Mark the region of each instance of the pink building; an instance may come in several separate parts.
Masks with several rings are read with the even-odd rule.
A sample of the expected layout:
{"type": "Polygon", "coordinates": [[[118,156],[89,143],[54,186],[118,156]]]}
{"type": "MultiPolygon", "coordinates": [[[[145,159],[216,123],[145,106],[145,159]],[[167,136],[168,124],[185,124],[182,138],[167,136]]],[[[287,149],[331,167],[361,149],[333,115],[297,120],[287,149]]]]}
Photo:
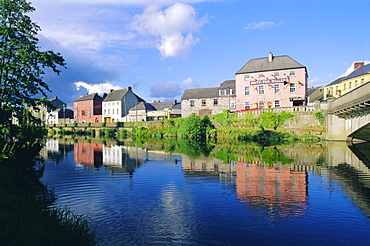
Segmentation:
{"type": "Polygon", "coordinates": [[[74,101],[74,118],[75,122],[80,123],[101,123],[102,121],[102,104],[103,98],[98,95],[97,93],[92,93],[94,94],[89,94],[81,97],[78,99],[74,101]]]}
{"type": "Polygon", "coordinates": [[[244,110],[282,107],[301,106],[306,105],[307,93],[307,80],[308,74],[305,66],[297,62],[288,56],[275,56],[270,52],[266,58],[252,59],[247,62],[236,74],[236,107],[237,111],[242,111],[244,110]]]}

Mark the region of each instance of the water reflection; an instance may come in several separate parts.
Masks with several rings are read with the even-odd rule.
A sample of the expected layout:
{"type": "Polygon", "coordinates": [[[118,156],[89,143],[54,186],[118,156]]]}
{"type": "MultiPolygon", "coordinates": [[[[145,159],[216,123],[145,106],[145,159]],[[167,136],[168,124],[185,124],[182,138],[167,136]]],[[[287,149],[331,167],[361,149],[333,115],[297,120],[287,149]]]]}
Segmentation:
{"type": "Polygon", "coordinates": [[[103,166],[113,173],[127,173],[131,175],[144,163],[150,160],[166,160],[175,163],[181,161],[184,174],[187,178],[196,177],[203,177],[214,178],[234,190],[239,201],[251,207],[258,207],[260,211],[272,217],[276,216],[285,217],[302,215],[307,207],[308,194],[307,171],[313,170],[318,174],[327,173],[330,179],[337,180],[350,194],[357,206],[361,208],[365,214],[370,214],[370,174],[368,156],[368,144],[346,146],[346,143],[336,142],[309,146],[305,145],[288,146],[265,148],[253,144],[234,147],[221,145],[214,147],[210,154],[216,157],[200,157],[195,159],[185,155],[169,155],[165,152],[152,149],[118,145],[114,142],[106,144],[78,141],[74,143],[70,141],[48,140],[42,153],[45,159],[58,163],[68,153],[74,149],[74,162],[76,163],[95,168],[103,166]]]}

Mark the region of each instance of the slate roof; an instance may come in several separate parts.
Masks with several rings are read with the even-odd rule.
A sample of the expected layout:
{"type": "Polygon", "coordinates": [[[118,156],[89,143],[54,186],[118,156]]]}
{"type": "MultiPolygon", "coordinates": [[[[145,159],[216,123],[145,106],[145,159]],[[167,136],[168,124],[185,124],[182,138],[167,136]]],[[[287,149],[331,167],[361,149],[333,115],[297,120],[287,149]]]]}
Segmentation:
{"type": "Polygon", "coordinates": [[[219,87],[212,87],[214,88],[210,88],[192,89],[186,89],[183,94],[181,100],[193,99],[208,98],[214,98],[219,97],[219,87]]]}
{"type": "Polygon", "coordinates": [[[83,96],[73,102],[79,101],[90,100],[101,100],[102,102],[103,98],[96,93],[92,93],[94,94],[90,94],[83,96]]]}
{"type": "Polygon", "coordinates": [[[59,108],[63,108],[64,105],[66,105],[64,102],[59,99],[57,98],[59,97],[55,97],[51,99],[48,99],[54,107],[58,109],[59,108]]]}
{"type": "MultiPolygon", "coordinates": [[[[105,97],[103,101],[105,102],[112,101],[121,101],[122,99],[126,94],[129,90],[130,89],[123,89],[119,90],[115,90],[110,93],[105,97]]],[[[145,101],[133,92],[133,94],[137,97],[139,102],[141,102],[145,101]]]]}
{"type": "Polygon", "coordinates": [[[149,103],[145,102],[142,102],[140,103],[134,107],[130,109],[130,111],[133,110],[141,110],[152,111],[156,111],[156,108],[154,107],[149,103]]]}
{"type": "Polygon", "coordinates": [[[335,80],[326,86],[336,85],[334,84],[338,84],[346,77],[344,76],[342,77],[340,77],[335,80]]]}
{"type": "Polygon", "coordinates": [[[352,72],[346,77],[343,80],[351,79],[352,78],[363,75],[367,73],[370,73],[370,64],[369,64],[359,67],[352,72]]]}
{"type": "Polygon", "coordinates": [[[310,88],[309,87],[307,94],[308,92],[309,101],[312,102],[318,101],[322,101],[324,97],[324,93],[323,88],[321,85],[320,87],[310,88]]]}
{"type": "Polygon", "coordinates": [[[236,81],[234,80],[228,80],[224,81],[222,84],[221,82],[220,88],[225,89],[229,88],[231,89],[235,89],[236,86],[235,85],[236,81]]]}
{"type": "Polygon", "coordinates": [[[258,72],[269,71],[286,69],[301,68],[306,68],[305,66],[299,63],[290,57],[286,55],[282,56],[273,56],[272,62],[268,62],[268,57],[249,60],[236,74],[242,74],[247,73],[258,72]]]}

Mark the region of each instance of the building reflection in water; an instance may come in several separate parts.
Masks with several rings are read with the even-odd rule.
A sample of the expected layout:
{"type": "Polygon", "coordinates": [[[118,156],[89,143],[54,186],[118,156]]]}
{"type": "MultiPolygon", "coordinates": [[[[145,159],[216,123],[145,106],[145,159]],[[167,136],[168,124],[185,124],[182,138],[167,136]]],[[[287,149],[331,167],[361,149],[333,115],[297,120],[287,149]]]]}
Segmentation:
{"type": "Polygon", "coordinates": [[[78,142],[74,144],[74,162],[80,164],[86,165],[92,167],[98,167],[102,165],[103,163],[103,155],[102,151],[103,149],[103,145],[98,143],[97,143],[78,142]]]}
{"type": "Polygon", "coordinates": [[[249,164],[241,162],[237,162],[236,175],[236,187],[237,197],[240,201],[245,203],[252,207],[256,207],[266,212],[272,217],[294,217],[302,215],[307,207],[307,171],[292,171],[290,165],[284,166],[286,165],[276,164],[272,166],[267,166],[260,162],[253,163],[249,164]]]}

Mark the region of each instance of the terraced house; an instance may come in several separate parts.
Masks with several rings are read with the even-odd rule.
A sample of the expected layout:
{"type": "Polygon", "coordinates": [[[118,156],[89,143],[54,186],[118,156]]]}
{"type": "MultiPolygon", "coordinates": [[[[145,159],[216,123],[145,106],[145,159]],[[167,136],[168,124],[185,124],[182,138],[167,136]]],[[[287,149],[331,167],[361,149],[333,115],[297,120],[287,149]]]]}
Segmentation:
{"type": "Polygon", "coordinates": [[[365,65],[364,62],[354,62],[353,67],[354,71],[347,75],[339,78],[335,80],[326,86],[324,88],[324,100],[327,100],[329,98],[336,98],[341,96],[349,92],[358,87],[370,82],[370,64],[365,65]]]}
{"type": "Polygon", "coordinates": [[[105,97],[102,104],[103,110],[103,122],[129,122],[130,120],[128,116],[129,110],[137,105],[145,101],[137,95],[132,91],[132,87],[128,86],[127,89],[117,90],[111,90],[109,94],[105,97]]]}
{"type": "Polygon", "coordinates": [[[270,52],[267,57],[263,58],[249,60],[240,70],[236,72],[236,107],[237,111],[241,111],[255,109],[300,106],[306,105],[307,101],[307,78],[308,76],[306,67],[286,55],[282,56],[275,56],[270,52]]]}

